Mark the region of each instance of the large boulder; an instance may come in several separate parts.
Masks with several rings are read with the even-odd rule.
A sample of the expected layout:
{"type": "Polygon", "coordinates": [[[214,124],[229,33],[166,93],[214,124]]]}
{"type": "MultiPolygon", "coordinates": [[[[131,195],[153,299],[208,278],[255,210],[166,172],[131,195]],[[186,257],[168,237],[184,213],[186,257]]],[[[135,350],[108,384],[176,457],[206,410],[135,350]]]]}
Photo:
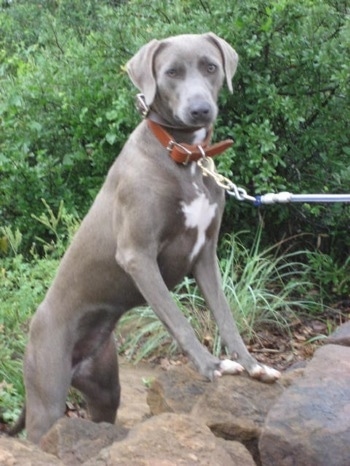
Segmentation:
{"type": "Polygon", "coordinates": [[[159,376],[151,385],[148,397],[148,401],[152,414],[158,414],[164,412],[189,413],[196,419],[207,425],[216,436],[230,440],[237,440],[247,447],[257,462],[259,462],[258,441],[265,418],[269,409],[284,390],[281,384],[265,384],[245,376],[223,376],[211,384],[204,380],[195,372],[188,367],[181,366],[173,369],[159,376]]]}
{"type": "Polygon", "coordinates": [[[247,451],[242,445],[231,445],[225,449],[225,444],[218,440],[205,425],[198,422],[191,416],[183,414],[163,413],[140,424],[132,429],[126,439],[120,442],[115,442],[112,446],[101,451],[99,455],[83,465],[87,466],[173,466],[181,465],[188,466],[254,466],[254,462],[247,451]]]}
{"type": "Polygon", "coordinates": [[[334,344],[346,346],[350,346],[350,321],[349,321],[339,326],[326,340],[326,343],[330,344],[334,344]]]}
{"type": "Polygon", "coordinates": [[[205,423],[216,436],[226,439],[239,441],[246,446],[259,465],[259,460],[258,441],[268,412],[278,398],[283,392],[284,389],[280,383],[270,384],[264,384],[251,378],[244,376],[235,377],[229,376],[225,376],[208,386],[206,391],[196,403],[191,411],[191,415],[205,423]]]}
{"type": "Polygon", "coordinates": [[[10,438],[3,436],[5,437],[0,437],[0,466],[15,466],[17,465],[22,466],[65,466],[63,462],[54,456],[43,452],[39,447],[27,441],[10,438]]]}
{"type": "Polygon", "coordinates": [[[123,427],[106,423],[94,423],[90,421],[78,418],[72,419],[66,418],[62,418],[54,424],[54,425],[45,435],[41,440],[40,446],[45,452],[50,453],[61,459],[68,466],[79,465],[83,463],[99,453],[101,449],[106,447],[117,441],[124,439],[128,431],[123,427]]]}
{"type": "Polygon", "coordinates": [[[316,350],[313,358],[305,368],[304,376],[295,381],[281,396],[268,414],[259,445],[261,461],[263,466],[349,466],[350,462],[350,348],[336,345],[327,345],[316,350]]]}
{"type": "Polygon", "coordinates": [[[208,380],[200,376],[198,372],[194,370],[188,365],[182,366],[175,366],[165,372],[162,372],[157,378],[152,381],[148,390],[147,401],[152,415],[157,415],[164,412],[183,413],[190,413],[195,403],[203,394],[208,388],[210,384],[208,380]]]}

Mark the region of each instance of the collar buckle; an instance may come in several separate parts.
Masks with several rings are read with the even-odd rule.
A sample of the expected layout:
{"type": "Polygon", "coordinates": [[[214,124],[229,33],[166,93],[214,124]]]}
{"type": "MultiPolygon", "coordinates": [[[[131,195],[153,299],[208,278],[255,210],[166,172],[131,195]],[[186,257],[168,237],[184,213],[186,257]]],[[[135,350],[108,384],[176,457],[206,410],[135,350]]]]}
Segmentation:
{"type": "Polygon", "coordinates": [[[177,141],[171,140],[170,140],[166,148],[170,155],[171,155],[172,152],[174,148],[178,148],[179,150],[183,152],[186,157],[186,158],[182,163],[183,165],[187,165],[192,155],[192,151],[191,151],[183,145],[176,142],[177,141]]]}

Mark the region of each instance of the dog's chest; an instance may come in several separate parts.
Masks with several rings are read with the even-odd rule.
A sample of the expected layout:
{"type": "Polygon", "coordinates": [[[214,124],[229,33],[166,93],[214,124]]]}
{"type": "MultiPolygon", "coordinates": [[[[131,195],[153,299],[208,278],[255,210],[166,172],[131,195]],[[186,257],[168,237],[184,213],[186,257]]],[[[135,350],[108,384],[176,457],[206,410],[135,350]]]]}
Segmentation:
{"type": "Polygon", "coordinates": [[[191,251],[189,258],[192,261],[198,254],[204,245],[206,238],[206,233],[214,218],[218,207],[216,203],[210,203],[210,200],[206,197],[205,193],[199,193],[191,202],[187,203],[184,201],[181,202],[181,209],[184,215],[184,224],[186,229],[196,229],[196,238],[191,251]]]}
{"type": "Polygon", "coordinates": [[[208,231],[218,213],[218,200],[203,182],[203,178],[197,165],[193,163],[190,168],[191,178],[188,188],[184,197],[180,202],[180,208],[182,215],[182,219],[185,232],[187,231],[191,235],[189,259],[192,262],[198,255],[205,243],[208,231]]]}

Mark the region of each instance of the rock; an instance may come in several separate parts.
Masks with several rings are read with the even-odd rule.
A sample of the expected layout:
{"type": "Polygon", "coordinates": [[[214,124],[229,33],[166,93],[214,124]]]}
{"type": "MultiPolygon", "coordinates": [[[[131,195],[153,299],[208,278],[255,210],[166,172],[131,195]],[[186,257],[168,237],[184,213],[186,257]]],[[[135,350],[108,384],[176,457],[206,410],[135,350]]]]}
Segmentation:
{"type": "Polygon", "coordinates": [[[45,452],[50,453],[61,459],[66,466],[80,465],[92,457],[97,455],[101,449],[112,444],[113,442],[124,439],[127,434],[127,430],[119,426],[106,423],[94,423],[90,421],[79,418],[71,419],[67,418],[63,418],[56,422],[46,435],[42,438],[40,446],[45,452]]]}
{"type": "Polygon", "coordinates": [[[120,357],[119,360],[121,391],[121,402],[118,411],[118,420],[125,428],[130,428],[149,417],[150,417],[150,409],[147,403],[148,388],[147,387],[156,376],[162,372],[159,366],[153,367],[147,364],[139,363],[136,365],[132,365],[120,357]]]}
{"type": "Polygon", "coordinates": [[[84,466],[129,466],[176,466],[180,465],[189,466],[252,466],[252,461],[245,450],[237,460],[233,458],[205,425],[198,422],[191,416],[184,414],[163,413],[150,419],[135,427],[130,431],[126,439],[120,442],[115,442],[112,446],[101,451],[99,455],[84,464],[84,466]]]}
{"type": "Polygon", "coordinates": [[[284,389],[279,383],[271,384],[264,384],[256,380],[243,376],[236,377],[224,376],[208,386],[206,391],[193,408],[190,414],[199,420],[201,420],[211,429],[214,434],[225,439],[236,440],[244,444],[253,456],[258,465],[259,463],[258,442],[267,413],[278,397],[282,394],[284,389]]]}
{"type": "Polygon", "coordinates": [[[207,379],[206,380],[188,366],[175,366],[167,371],[160,374],[152,383],[148,391],[147,400],[152,415],[157,415],[164,412],[185,413],[190,413],[195,403],[205,391],[210,384],[207,379]]]}
{"type": "Polygon", "coordinates": [[[337,328],[325,341],[326,344],[334,344],[346,346],[350,346],[350,321],[348,321],[337,328]]]}
{"type": "Polygon", "coordinates": [[[270,384],[265,384],[245,376],[224,376],[210,384],[187,366],[180,366],[162,374],[152,383],[147,400],[152,414],[158,414],[162,412],[189,413],[197,419],[203,421],[213,432],[216,436],[231,440],[237,440],[243,443],[253,455],[256,461],[259,462],[258,441],[265,418],[269,409],[284,389],[280,383],[270,384]]]}
{"type": "Polygon", "coordinates": [[[247,449],[243,444],[236,441],[231,441],[216,437],[216,441],[220,446],[220,443],[229,454],[234,463],[235,464],[245,466],[257,466],[251,455],[247,449]]]}
{"type": "Polygon", "coordinates": [[[29,442],[12,438],[4,437],[0,437],[0,466],[14,466],[18,465],[25,466],[65,466],[63,462],[57,458],[49,454],[44,453],[39,447],[29,442]]]}
{"type": "Polygon", "coordinates": [[[295,366],[297,367],[295,369],[292,365],[292,367],[287,369],[287,371],[282,374],[282,378],[280,380],[281,385],[285,388],[286,388],[295,383],[297,379],[301,378],[304,374],[304,370],[306,366],[304,367],[295,366]]]}
{"type": "Polygon", "coordinates": [[[268,414],[259,445],[262,466],[349,466],[350,460],[350,348],[334,345],[327,345],[318,349],[305,369],[303,377],[299,379],[285,391],[272,408],[268,414]]]}

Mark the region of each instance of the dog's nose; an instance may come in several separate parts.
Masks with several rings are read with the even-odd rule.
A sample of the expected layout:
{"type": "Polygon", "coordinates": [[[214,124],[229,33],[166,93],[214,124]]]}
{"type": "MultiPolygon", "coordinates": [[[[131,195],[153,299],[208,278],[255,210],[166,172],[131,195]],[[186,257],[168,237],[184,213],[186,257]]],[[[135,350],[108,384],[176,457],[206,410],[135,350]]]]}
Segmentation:
{"type": "Polygon", "coordinates": [[[212,110],[211,106],[208,102],[204,101],[200,101],[192,104],[190,109],[190,113],[193,120],[197,122],[203,121],[205,122],[211,119],[212,110]]]}

